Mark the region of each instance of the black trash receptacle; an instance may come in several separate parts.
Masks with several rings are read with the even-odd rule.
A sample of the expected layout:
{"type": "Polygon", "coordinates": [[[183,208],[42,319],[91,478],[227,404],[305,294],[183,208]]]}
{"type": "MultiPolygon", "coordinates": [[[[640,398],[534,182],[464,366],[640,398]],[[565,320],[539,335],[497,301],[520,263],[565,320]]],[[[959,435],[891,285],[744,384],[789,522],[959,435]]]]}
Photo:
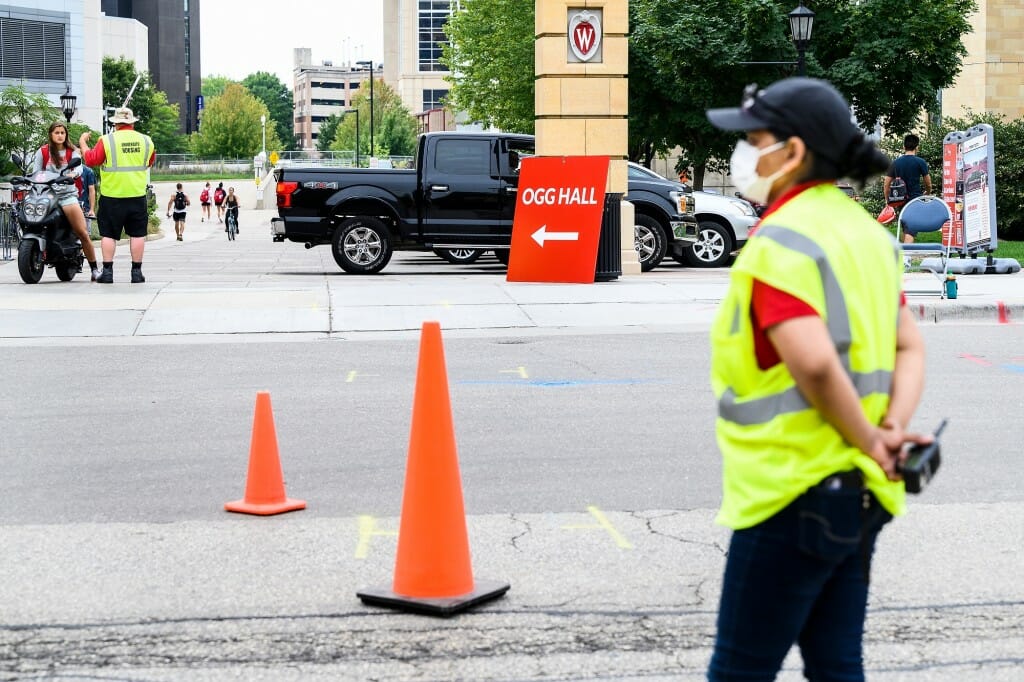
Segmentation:
{"type": "Polygon", "coordinates": [[[607,193],[605,197],[596,263],[595,281],[602,282],[616,279],[622,274],[621,261],[621,207],[622,193],[607,193]]]}

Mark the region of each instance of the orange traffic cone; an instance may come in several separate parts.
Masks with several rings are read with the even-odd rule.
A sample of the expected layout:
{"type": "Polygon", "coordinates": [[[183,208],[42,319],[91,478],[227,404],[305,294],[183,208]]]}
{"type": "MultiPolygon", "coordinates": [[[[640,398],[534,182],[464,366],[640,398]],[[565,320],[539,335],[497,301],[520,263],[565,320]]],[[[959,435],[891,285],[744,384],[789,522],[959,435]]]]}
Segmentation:
{"type": "Polygon", "coordinates": [[[260,391],[257,396],[251,443],[249,465],[244,499],[225,503],[224,508],[229,511],[261,515],[271,515],[306,508],[306,501],[286,498],[269,392],[260,391]]]}
{"type": "Polygon", "coordinates": [[[511,587],[506,583],[474,581],[472,570],[441,333],[439,322],[423,322],[394,578],[392,589],[382,588],[359,591],[356,595],[365,603],[432,615],[449,616],[487,600],[502,596],[511,587]]]}

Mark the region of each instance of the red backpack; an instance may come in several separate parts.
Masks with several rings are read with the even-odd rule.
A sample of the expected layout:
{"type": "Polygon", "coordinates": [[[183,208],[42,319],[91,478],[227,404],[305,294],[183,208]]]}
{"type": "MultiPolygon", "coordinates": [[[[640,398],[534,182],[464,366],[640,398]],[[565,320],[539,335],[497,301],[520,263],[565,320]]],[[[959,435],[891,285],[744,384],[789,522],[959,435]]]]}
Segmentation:
{"type": "Polygon", "coordinates": [[[214,201],[218,206],[222,204],[227,193],[221,188],[216,188],[214,195],[214,201]]]}
{"type": "Polygon", "coordinates": [[[209,203],[209,189],[204,188],[200,195],[200,199],[201,203],[209,203]]]}
{"type": "MultiPolygon", "coordinates": [[[[49,165],[50,161],[49,145],[44,145],[41,149],[44,169],[49,165]]],[[[80,176],[75,179],[75,185],[79,194],[81,194],[83,188],[81,176],[80,176]]],[[[70,163],[73,153],[70,148],[66,148],[65,164],[70,163]]]]}

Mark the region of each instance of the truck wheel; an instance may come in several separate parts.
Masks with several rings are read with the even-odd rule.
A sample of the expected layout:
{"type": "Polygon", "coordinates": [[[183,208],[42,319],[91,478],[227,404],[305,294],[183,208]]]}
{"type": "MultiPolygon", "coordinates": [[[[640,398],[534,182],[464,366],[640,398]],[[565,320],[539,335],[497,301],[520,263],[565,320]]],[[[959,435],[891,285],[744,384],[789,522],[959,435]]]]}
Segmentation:
{"type": "Polygon", "coordinates": [[[646,272],[658,266],[665,256],[667,245],[665,233],[660,223],[652,217],[642,214],[635,214],[634,243],[642,271],[646,272]]]}
{"type": "Polygon", "coordinates": [[[345,220],[336,230],[332,240],[332,253],[338,265],[346,272],[353,274],[374,274],[381,271],[391,259],[392,251],[388,229],[380,220],[370,217],[356,217],[345,220]]]}
{"type": "Polygon", "coordinates": [[[434,248],[434,253],[451,264],[470,264],[479,259],[483,252],[477,249],[456,249],[434,248]]]}
{"type": "Polygon", "coordinates": [[[727,229],[717,223],[705,220],[699,223],[697,241],[691,246],[686,249],[685,254],[690,265],[697,267],[719,267],[724,265],[728,262],[732,249],[732,238],[727,229]]]}

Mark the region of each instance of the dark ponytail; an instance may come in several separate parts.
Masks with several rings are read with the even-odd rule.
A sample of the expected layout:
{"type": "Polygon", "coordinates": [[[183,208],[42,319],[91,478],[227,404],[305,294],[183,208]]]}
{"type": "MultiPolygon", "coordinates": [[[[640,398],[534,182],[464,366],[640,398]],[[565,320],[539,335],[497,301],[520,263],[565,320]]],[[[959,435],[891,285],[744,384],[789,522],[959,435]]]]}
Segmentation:
{"type": "Polygon", "coordinates": [[[848,177],[857,181],[862,185],[870,178],[886,171],[890,164],[889,158],[870,140],[865,138],[864,133],[859,133],[848,145],[839,162],[840,177],[848,177]]]}
{"type": "MultiPolygon", "coordinates": [[[[808,170],[800,180],[802,182],[820,180],[834,181],[843,178],[853,179],[862,187],[868,179],[887,170],[890,164],[889,158],[871,141],[865,138],[864,134],[858,131],[837,160],[808,148],[810,162],[808,170]]],[[[784,139],[779,133],[775,135],[779,139],[784,139]]]]}

